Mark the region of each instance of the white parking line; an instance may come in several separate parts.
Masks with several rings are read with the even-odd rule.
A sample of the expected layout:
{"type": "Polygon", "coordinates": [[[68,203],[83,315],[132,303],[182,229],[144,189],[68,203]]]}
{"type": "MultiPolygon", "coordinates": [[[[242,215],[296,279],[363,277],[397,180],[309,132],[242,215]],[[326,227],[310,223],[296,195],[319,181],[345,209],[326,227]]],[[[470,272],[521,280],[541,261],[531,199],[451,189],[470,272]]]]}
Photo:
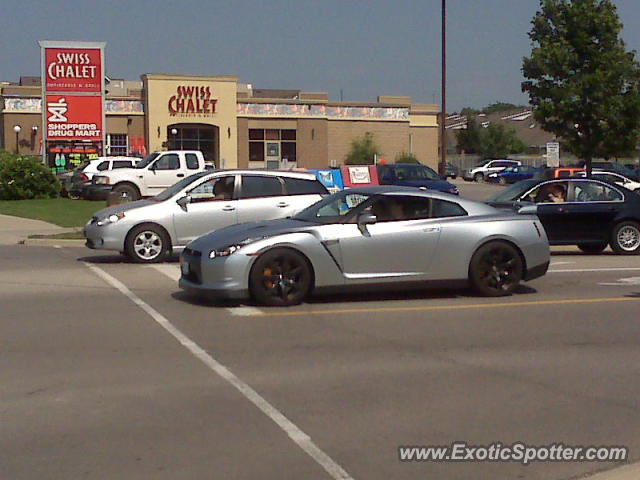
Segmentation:
{"type": "Polygon", "coordinates": [[[97,266],[84,262],[87,267],[108,284],[119,291],[150,316],[192,354],[223,379],[234,387],[248,400],[252,403],[275,423],[288,435],[290,439],[311,457],[335,480],[353,480],[351,476],[338,464],[314,443],[310,437],[246,383],[239,378],[226,367],[211,356],[207,352],[174,326],[171,322],[132,292],[121,282],[97,266]]]}
{"type": "MultiPolygon", "coordinates": [[[[147,266],[155,269],[163,274],[172,280],[177,282],[180,278],[181,274],[180,271],[180,267],[172,264],[156,264],[147,266]]],[[[231,307],[226,309],[231,315],[238,316],[249,316],[262,315],[263,313],[260,309],[253,307],[231,307]]]]}
{"type": "Polygon", "coordinates": [[[565,262],[552,262],[551,261],[550,266],[562,265],[569,264],[574,264],[577,262],[573,262],[567,261],[565,262]]]}

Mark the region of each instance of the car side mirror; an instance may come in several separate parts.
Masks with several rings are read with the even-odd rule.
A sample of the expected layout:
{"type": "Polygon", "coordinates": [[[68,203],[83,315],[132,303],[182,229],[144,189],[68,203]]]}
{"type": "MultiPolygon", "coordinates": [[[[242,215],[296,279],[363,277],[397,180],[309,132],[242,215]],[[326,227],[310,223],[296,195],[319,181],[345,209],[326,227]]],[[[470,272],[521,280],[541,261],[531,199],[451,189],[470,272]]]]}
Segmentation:
{"type": "Polygon", "coordinates": [[[517,212],[518,214],[527,215],[535,215],[538,213],[538,209],[537,205],[527,205],[520,208],[519,208],[517,212]]]}
{"type": "Polygon", "coordinates": [[[185,195],[187,196],[182,197],[175,202],[180,206],[182,210],[187,211],[187,205],[192,202],[192,197],[189,195],[185,195]]]}
{"type": "Polygon", "coordinates": [[[378,220],[376,215],[372,213],[368,212],[363,212],[358,216],[357,221],[358,228],[363,234],[366,229],[366,225],[371,225],[377,223],[378,220]]]}

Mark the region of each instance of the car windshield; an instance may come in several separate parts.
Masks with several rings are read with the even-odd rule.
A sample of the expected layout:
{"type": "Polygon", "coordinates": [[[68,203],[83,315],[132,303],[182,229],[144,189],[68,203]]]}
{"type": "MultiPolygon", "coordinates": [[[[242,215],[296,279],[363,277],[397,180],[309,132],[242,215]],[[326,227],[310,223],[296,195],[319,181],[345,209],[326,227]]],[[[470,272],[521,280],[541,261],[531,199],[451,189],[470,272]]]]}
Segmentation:
{"type": "Polygon", "coordinates": [[[167,200],[172,197],[185,188],[189,185],[205,175],[210,175],[212,171],[206,171],[194,174],[184,178],[170,187],[166,189],[154,197],[151,198],[151,200],[158,202],[167,200]]]}
{"type": "Polygon", "coordinates": [[[368,200],[373,195],[362,193],[354,192],[350,190],[345,190],[331,195],[303,210],[293,217],[294,219],[311,222],[328,224],[331,223],[341,223],[356,209],[364,202],[368,200]]]}
{"type": "Polygon", "coordinates": [[[489,202],[508,202],[517,200],[520,196],[533,186],[537,184],[539,180],[524,180],[514,184],[492,197],[487,200],[489,202]]]}
{"type": "Polygon", "coordinates": [[[400,166],[395,168],[395,173],[397,178],[401,180],[440,180],[440,178],[436,172],[430,168],[426,166],[400,166]]]}
{"type": "Polygon", "coordinates": [[[147,167],[159,154],[159,152],[154,152],[146,157],[135,165],[135,168],[141,169],[147,167]]]}

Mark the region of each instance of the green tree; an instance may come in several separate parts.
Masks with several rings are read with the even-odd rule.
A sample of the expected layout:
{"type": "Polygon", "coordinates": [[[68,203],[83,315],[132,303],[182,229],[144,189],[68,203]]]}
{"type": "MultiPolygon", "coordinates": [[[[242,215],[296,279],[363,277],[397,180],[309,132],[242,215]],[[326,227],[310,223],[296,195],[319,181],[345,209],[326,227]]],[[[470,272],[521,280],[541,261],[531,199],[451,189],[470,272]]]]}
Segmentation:
{"type": "Polygon", "coordinates": [[[350,150],[347,155],[344,163],[347,165],[373,165],[375,162],[375,156],[379,154],[379,150],[374,141],[372,133],[368,132],[362,137],[352,140],[350,150]]]}
{"type": "Polygon", "coordinates": [[[517,137],[515,129],[506,127],[505,125],[492,123],[482,132],[480,148],[478,152],[484,158],[504,158],[510,154],[521,153],[525,150],[525,144],[517,137]]]}
{"type": "Polygon", "coordinates": [[[523,59],[523,73],[526,80],[522,85],[522,90],[528,93],[535,117],[543,129],[561,138],[565,149],[585,160],[588,174],[590,176],[592,159],[599,157],[609,158],[631,152],[637,144],[640,121],[640,70],[633,51],[628,51],[619,36],[622,26],[612,0],[540,0],[540,9],[533,18],[529,36],[532,42],[531,56],[523,59]]]}
{"type": "Polygon", "coordinates": [[[527,107],[515,105],[511,103],[500,102],[496,102],[489,105],[482,110],[483,113],[488,114],[521,108],[525,108],[527,107]]]}
{"type": "Polygon", "coordinates": [[[480,152],[482,148],[482,138],[483,130],[476,120],[470,117],[467,121],[467,127],[464,129],[455,130],[456,144],[457,142],[457,149],[459,153],[463,151],[466,153],[475,154],[480,152]]]}

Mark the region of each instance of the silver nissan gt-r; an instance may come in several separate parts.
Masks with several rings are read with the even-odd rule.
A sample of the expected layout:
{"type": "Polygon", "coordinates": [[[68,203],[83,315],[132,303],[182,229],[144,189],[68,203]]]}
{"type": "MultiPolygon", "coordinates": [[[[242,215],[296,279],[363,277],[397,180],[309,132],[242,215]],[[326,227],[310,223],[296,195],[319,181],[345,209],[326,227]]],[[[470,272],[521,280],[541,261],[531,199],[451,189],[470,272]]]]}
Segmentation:
{"type": "Polygon", "coordinates": [[[367,187],[345,190],[324,198],[291,218],[234,225],[203,236],[189,243],[181,255],[181,277],[179,284],[182,289],[216,298],[239,299],[253,298],[258,303],[278,306],[297,304],[310,294],[359,288],[383,287],[390,290],[410,286],[447,285],[469,285],[483,295],[498,296],[511,294],[521,282],[545,275],[549,264],[549,246],[545,232],[536,216],[506,213],[484,204],[442,193],[405,187],[367,187]]]}

